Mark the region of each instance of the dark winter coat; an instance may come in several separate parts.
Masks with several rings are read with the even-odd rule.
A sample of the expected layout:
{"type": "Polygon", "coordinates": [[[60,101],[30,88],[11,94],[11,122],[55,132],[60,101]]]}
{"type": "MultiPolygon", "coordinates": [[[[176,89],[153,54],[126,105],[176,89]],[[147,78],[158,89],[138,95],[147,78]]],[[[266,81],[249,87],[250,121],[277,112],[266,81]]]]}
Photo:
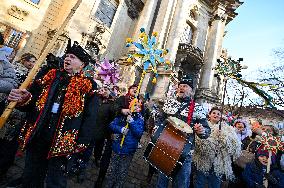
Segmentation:
{"type": "Polygon", "coordinates": [[[246,138],[242,140],[242,149],[245,150],[248,148],[250,152],[255,153],[256,153],[257,150],[261,144],[260,141],[261,140],[259,136],[256,135],[256,133],[252,133],[252,136],[250,137],[246,137],[246,138]]]}
{"type": "Polygon", "coordinates": [[[118,154],[126,154],[124,155],[136,153],[135,152],[139,141],[143,133],[144,129],[144,120],[141,114],[139,113],[138,113],[133,116],[134,121],[131,123],[129,123],[129,130],[126,136],[123,144],[121,148],[120,145],[123,136],[121,132],[121,130],[126,124],[126,117],[124,116],[119,116],[114,119],[115,120],[111,122],[110,127],[114,134],[113,149],[114,152],[118,154]]]}
{"type": "Polygon", "coordinates": [[[0,61],[0,93],[4,93],[8,94],[13,88],[17,87],[17,84],[15,80],[16,77],[14,68],[13,67],[10,62],[0,61]]]}
{"type": "Polygon", "coordinates": [[[12,88],[13,89],[17,87],[17,84],[15,80],[16,74],[15,76],[15,71],[11,64],[9,62],[3,61],[0,60],[0,113],[2,114],[3,111],[5,107],[5,101],[7,97],[7,96],[10,92],[12,88]]]}
{"type": "Polygon", "coordinates": [[[19,139],[21,148],[25,149],[28,144],[36,137],[41,138],[47,134],[42,134],[43,130],[48,130],[47,127],[50,123],[52,114],[51,111],[52,107],[57,96],[63,96],[58,103],[60,104],[56,121],[53,129],[46,133],[50,134],[52,139],[51,146],[49,151],[48,158],[72,154],[84,150],[93,138],[95,133],[94,124],[96,120],[98,101],[98,97],[93,92],[96,87],[96,83],[92,80],[80,74],[72,76],[68,76],[66,72],[53,69],[43,76],[36,75],[41,79],[36,79],[28,90],[32,93],[32,98],[30,102],[19,109],[28,112],[27,123],[22,127],[19,139]]]}
{"type": "MultiPolygon", "coordinates": [[[[22,125],[25,118],[26,114],[25,112],[22,112],[17,109],[14,109],[6,123],[3,129],[3,136],[0,136],[1,137],[3,137],[8,140],[11,140],[18,136],[22,125]]],[[[21,84],[26,78],[29,72],[29,70],[22,64],[18,62],[16,62],[13,65],[15,69],[15,76],[16,74],[15,80],[17,84],[16,88],[17,86],[18,88],[21,84]]]]}
{"type": "MultiPolygon", "coordinates": [[[[246,185],[246,187],[251,188],[257,188],[258,185],[263,185],[263,182],[264,176],[266,172],[266,166],[262,165],[257,159],[252,162],[246,165],[244,172],[242,174],[243,180],[245,181],[246,185]]],[[[273,188],[283,188],[284,186],[283,181],[283,172],[281,175],[281,172],[277,169],[272,167],[270,174],[277,180],[277,184],[274,185],[269,182],[268,185],[268,187],[273,188]]]]}
{"type": "Polygon", "coordinates": [[[117,109],[115,104],[114,101],[109,100],[105,100],[105,101],[101,98],[99,98],[99,103],[97,116],[97,120],[95,124],[95,128],[96,132],[94,138],[95,142],[97,140],[102,140],[102,139],[110,137],[110,135],[109,124],[114,120],[116,113],[117,109]]]}

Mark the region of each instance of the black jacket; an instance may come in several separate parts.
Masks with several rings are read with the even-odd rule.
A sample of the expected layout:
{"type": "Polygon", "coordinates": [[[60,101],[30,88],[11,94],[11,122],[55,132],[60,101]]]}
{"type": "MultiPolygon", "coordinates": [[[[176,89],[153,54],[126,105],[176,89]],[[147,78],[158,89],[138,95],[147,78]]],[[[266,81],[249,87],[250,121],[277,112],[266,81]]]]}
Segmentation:
{"type": "Polygon", "coordinates": [[[109,125],[114,119],[116,115],[117,110],[117,106],[114,101],[110,100],[105,100],[105,101],[101,98],[99,98],[98,106],[97,119],[96,123],[94,128],[96,131],[94,138],[95,142],[97,140],[101,140],[105,138],[110,138],[110,134],[109,125]]]}
{"type": "Polygon", "coordinates": [[[54,127],[50,129],[52,138],[51,146],[49,151],[48,158],[67,155],[79,152],[87,147],[96,132],[94,127],[97,115],[98,97],[93,91],[96,89],[96,83],[92,80],[80,74],[70,77],[63,71],[53,69],[43,76],[36,76],[41,79],[36,79],[28,90],[32,93],[32,99],[28,104],[21,107],[20,109],[28,112],[28,116],[27,121],[21,130],[21,133],[19,139],[21,148],[25,149],[28,144],[36,137],[44,137],[43,131],[49,131],[46,127],[50,125],[51,120],[54,120],[52,110],[53,105],[55,101],[59,103],[59,109],[56,116],[57,118],[54,127]],[[59,101],[58,96],[62,96],[59,101]]]}

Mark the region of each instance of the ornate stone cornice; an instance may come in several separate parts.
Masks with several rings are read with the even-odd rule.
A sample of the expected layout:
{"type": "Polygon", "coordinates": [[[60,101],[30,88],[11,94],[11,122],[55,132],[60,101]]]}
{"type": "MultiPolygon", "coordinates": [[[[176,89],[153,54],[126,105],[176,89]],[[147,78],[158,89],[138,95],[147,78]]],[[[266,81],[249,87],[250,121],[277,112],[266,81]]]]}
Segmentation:
{"type": "Polygon", "coordinates": [[[225,14],[215,14],[213,17],[212,16],[208,22],[209,26],[212,26],[212,22],[217,20],[221,20],[223,22],[227,20],[227,15],[225,14]]]}
{"type": "MultiPolygon", "coordinates": [[[[54,36],[58,29],[54,29],[52,30],[48,30],[47,33],[48,37],[51,38],[54,36]]],[[[69,38],[69,31],[65,30],[63,30],[63,32],[58,36],[61,37],[69,38]]]]}
{"type": "MultiPolygon", "coordinates": [[[[239,0],[203,0],[204,3],[208,5],[208,6],[212,8],[213,12],[217,9],[219,5],[220,5],[225,8],[225,12],[227,16],[226,23],[227,24],[237,16],[238,14],[235,12],[237,8],[243,4],[244,3],[239,0]]],[[[213,15],[214,18],[217,15],[213,15]]]]}
{"type": "Polygon", "coordinates": [[[143,10],[144,4],[141,0],[125,0],[125,2],[128,8],[128,15],[131,19],[135,19],[139,17],[140,12],[143,10]]]}
{"type": "Polygon", "coordinates": [[[29,14],[29,12],[15,5],[11,5],[11,6],[7,11],[8,14],[18,19],[23,21],[29,14]]]}

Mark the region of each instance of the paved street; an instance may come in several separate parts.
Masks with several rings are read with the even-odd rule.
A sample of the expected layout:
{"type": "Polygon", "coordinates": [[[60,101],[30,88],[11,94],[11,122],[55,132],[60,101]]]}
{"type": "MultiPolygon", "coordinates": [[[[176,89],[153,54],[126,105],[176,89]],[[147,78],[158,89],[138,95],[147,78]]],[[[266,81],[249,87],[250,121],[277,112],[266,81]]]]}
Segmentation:
{"type": "MultiPolygon", "coordinates": [[[[156,182],[157,176],[158,175],[154,175],[153,180],[152,178],[151,184],[147,184],[146,178],[147,176],[148,169],[148,165],[144,159],[143,158],[143,153],[148,142],[148,138],[146,134],[145,133],[141,139],[142,148],[137,150],[128,173],[128,177],[124,187],[128,188],[149,187],[154,187],[156,182]]],[[[92,158],[91,162],[88,167],[85,181],[81,184],[77,183],[77,179],[75,177],[68,180],[68,188],[89,188],[94,186],[94,183],[97,178],[99,169],[95,166],[94,160],[92,158]]],[[[0,187],[4,188],[6,183],[12,179],[19,177],[20,177],[23,170],[24,164],[24,159],[22,158],[17,158],[14,165],[13,166],[9,171],[7,177],[8,178],[4,181],[0,182],[0,187]]]]}

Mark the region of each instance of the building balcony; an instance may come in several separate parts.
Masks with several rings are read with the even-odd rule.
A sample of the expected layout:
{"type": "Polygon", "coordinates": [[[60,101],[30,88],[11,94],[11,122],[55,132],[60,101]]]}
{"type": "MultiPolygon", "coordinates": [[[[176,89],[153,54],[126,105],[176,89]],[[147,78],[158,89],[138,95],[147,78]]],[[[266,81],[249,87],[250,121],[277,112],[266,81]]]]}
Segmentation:
{"type": "Polygon", "coordinates": [[[203,51],[196,47],[191,44],[185,43],[180,43],[178,47],[177,56],[177,61],[183,61],[187,59],[195,64],[203,65],[204,61],[204,55],[203,51]]]}

